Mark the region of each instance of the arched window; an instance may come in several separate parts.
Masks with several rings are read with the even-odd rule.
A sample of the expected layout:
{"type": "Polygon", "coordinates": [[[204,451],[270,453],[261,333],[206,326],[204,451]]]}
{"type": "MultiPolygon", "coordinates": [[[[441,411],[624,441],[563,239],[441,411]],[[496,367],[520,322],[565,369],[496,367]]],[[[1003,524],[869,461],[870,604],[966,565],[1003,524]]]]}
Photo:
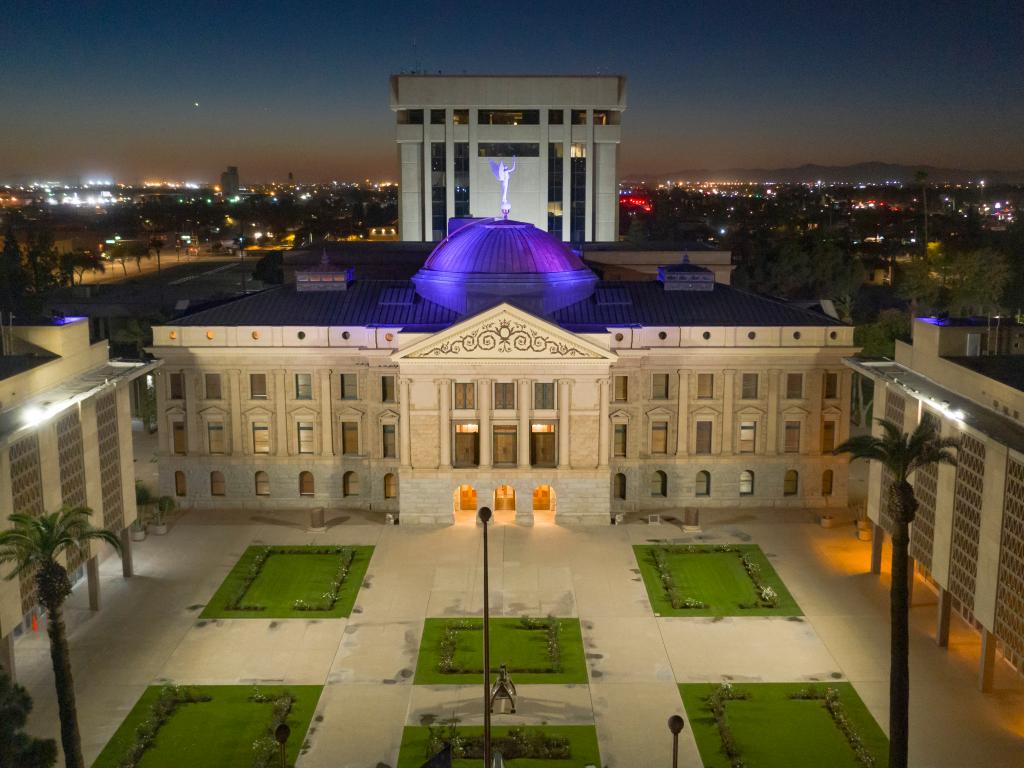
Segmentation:
{"type": "Polygon", "coordinates": [[[343,496],[347,497],[352,496],[358,496],[360,493],[360,486],[359,477],[354,471],[349,471],[344,473],[342,481],[343,489],[343,496]]]}
{"type": "Polygon", "coordinates": [[[257,471],[255,474],[255,494],[258,496],[270,496],[270,483],[268,474],[264,471],[257,471]]]}
{"type": "Polygon", "coordinates": [[[821,491],[821,496],[831,496],[833,492],[833,470],[829,469],[824,471],[822,476],[821,491]]]}
{"type": "Polygon", "coordinates": [[[784,495],[788,496],[792,496],[798,493],[799,478],[796,470],[787,470],[784,477],[784,495]]]}
{"type": "Polygon", "coordinates": [[[614,486],[613,484],[614,495],[615,499],[626,500],[626,476],[622,473],[617,473],[614,478],[614,486]]]}
{"type": "Polygon", "coordinates": [[[384,477],[384,499],[392,499],[397,497],[398,486],[397,485],[397,478],[395,474],[391,473],[387,473],[384,477]]]}
{"type": "Polygon", "coordinates": [[[301,471],[299,477],[299,492],[300,496],[314,496],[315,492],[315,483],[313,474],[308,471],[301,471]]]}
{"type": "Polygon", "coordinates": [[[739,483],[739,492],[741,496],[749,496],[754,494],[754,472],[747,470],[740,472],[739,483]]]}
{"type": "Polygon", "coordinates": [[[176,471],[174,474],[175,495],[179,497],[183,497],[187,495],[187,485],[186,476],[183,471],[176,471]]]}
{"type": "Polygon", "coordinates": [[[711,473],[701,469],[697,474],[694,484],[694,493],[698,496],[711,496],[711,473]]]}
{"type": "Polygon", "coordinates": [[[210,474],[210,492],[212,496],[225,496],[225,481],[223,473],[219,471],[212,471],[210,474]]]}
{"type": "Polygon", "coordinates": [[[665,472],[657,470],[650,476],[650,494],[654,497],[667,497],[667,476],[665,472]]]}
{"type": "Polygon", "coordinates": [[[710,496],[711,486],[711,480],[709,472],[703,470],[698,472],[697,472],[695,480],[695,496],[710,496]]]}

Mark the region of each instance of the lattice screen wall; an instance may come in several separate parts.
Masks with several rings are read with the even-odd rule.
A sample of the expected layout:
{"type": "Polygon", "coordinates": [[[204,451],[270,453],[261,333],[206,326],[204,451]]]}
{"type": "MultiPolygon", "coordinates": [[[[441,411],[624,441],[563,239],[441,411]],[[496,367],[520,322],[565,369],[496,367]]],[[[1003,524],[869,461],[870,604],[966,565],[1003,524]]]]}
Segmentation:
{"type": "MultiPolygon", "coordinates": [[[[73,410],[56,421],[58,445],[58,457],[62,504],[69,506],[86,506],[86,489],[82,430],[78,410],[73,410]]],[[[74,572],[89,555],[88,550],[80,553],[76,550],[68,552],[68,570],[74,572]]]]}
{"type": "MultiPolygon", "coordinates": [[[[892,474],[883,467],[881,476],[879,506],[879,523],[882,528],[891,534],[893,530],[893,521],[889,508],[889,495],[893,480],[892,474]]],[[[905,409],[905,398],[888,388],[886,394],[884,412],[884,418],[903,428],[905,409]]]]}
{"type": "Polygon", "coordinates": [[[111,391],[96,397],[96,410],[101,487],[103,506],[103,526],[116,534],[124,529],[124,512],[118,428],[116,394],[111,391]]]}
{"type": "MultiPolygon", "coordinates": [[[[911,530],[910,553],[927,571],[931,572],[934,540],[935,514],[938,478],[938,465],[931,465],[915,472],[913,483],[918,505],[916,517],[911,530]]],[[[929,421],[939,428],[939,420],[931,413],[925,411],[921,421],[929,421]]]]}
{"type": "Polygon", "coordinates": [[[983,443],[970,435],[962,434],[959,451],[954,494],[952,536],[950,559],[949,591],[960,604],[961,611],[967,619],[973,621],[973,611],[979,542],[984,473],[985,447],[983,443]]]}
{"type": "Polygon", "coordinates": [[[1003,515],[998,583],[999,587],[996,604],[995,633],[1003,641],[1005,654],[1020,671],[1024,658],[1024,463],[1011,458],[1008,462],[1003,515]]]}
{"type": "MultiPolygon", "coordinates": [[[[34,434],[11,445],[9,449],[10,473],[13,511],[17,513],[38,516],[44,512],[42,483],[38,437],[34,434]]],[[[28,612],[35,604],[35,593],[34,572],[23,572],[19,579],[22,613],[28,612]]]]}

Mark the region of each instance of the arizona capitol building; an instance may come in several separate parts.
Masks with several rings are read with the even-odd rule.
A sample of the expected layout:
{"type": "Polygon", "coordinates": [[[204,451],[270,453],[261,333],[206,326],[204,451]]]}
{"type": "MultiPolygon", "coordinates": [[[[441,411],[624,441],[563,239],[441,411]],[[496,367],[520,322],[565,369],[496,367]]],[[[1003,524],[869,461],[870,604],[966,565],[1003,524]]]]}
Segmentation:
{"type": "Polygon", "coordinates": [[[603,282],[559,236],[512,217],[450,218],[445,236],[412,279],[374,279],[329,258],[296,273],[292,282],[154,327],[152,352],[164,362],[157,374],[161,490],[196,508],[322,507],[393,516],[404,524],[451,524],[486,504],[520,525],[546,519],[561,524],[608,524],[616,515],[693,507],[846,507],[847,460],[830,452],[848,436],[851,374],[842,360],[855,352],[852,328],[824,314],[736,289],[705,268],[681,258],[648,282],[603,282]]]}

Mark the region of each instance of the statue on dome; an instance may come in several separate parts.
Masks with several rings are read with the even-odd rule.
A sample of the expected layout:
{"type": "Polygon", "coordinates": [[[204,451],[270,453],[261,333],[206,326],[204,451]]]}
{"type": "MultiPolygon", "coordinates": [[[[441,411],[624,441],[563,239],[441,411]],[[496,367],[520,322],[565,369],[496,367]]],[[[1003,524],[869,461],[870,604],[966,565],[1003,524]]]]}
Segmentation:
{"type": "Polygon", "coordinates": [[[501,185],[502,190],[501,211],[504,218],[507,219],[511,210],[511,207],[507,199],[508,185],[512,174],[516,168],[516,158],[514,155],[511,167],[505,164],[504,160],[497,161],[493,160],[490,161],[492,172],[501,185]]]}

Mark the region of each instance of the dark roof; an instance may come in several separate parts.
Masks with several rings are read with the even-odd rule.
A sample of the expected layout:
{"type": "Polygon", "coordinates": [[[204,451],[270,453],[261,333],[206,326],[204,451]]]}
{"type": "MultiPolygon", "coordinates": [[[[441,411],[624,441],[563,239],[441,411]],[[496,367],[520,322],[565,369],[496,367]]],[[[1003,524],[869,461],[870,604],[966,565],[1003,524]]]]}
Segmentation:
{"type": "MultiPolygon", "coordinates": [[[[551,313],[547,319],[571,330],[585,330],[621,326],[841,326],[841,322],[825,315],[721,284],[708,291],[666,291],[660,282],[601,282],[593,296],[551,313]]],[[[357,277],[344,292],[297,292],[294,285],[282,286],[244,297],[179,318],[171,323],[183,326],[372,326],[442,328],[459,321],[463,317],[414,293],[394,289],[414,289],[408,280],[361,280],[357,277]],[[411,296],[411,303],[395,302],[395,295],[411,296]]]]}
{"type": "Polygon", "coordinates": [[[1024,391],[1024,355],[991,355],[988,356],[954,357],[946,358],[955,363],[1020,391],[1024,391]]]}

